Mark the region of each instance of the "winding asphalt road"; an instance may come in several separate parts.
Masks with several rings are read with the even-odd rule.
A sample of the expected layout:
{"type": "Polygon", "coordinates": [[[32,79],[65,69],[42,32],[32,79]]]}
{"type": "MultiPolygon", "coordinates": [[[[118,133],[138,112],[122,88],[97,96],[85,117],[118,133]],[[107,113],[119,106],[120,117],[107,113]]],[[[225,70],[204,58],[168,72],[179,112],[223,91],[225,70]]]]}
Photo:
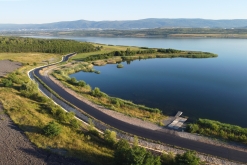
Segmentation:
{"type": "MultiPolygon", "coordinates": [[[[185,148],[207,154],[223,158],[240,162],[247,163],[247,153],[245,152],[235,150],[224,147],[212,145],[200,142],[182,138],[175,135],[167,133],[161,130],[151,130],[136,126],[118,120],[94,108],[78,99],[64,90],[62,88],[46,77],[42,76],[39,72],[43,67],[33,70],[34,74],[38,77],[48,86],[59,95],[64,99],[73,104],[77,107],[81,109],[88,114],[99,120],[120,130],[142,137],[162,142],[168,144],[185,148]]],[[[65,57],[64,57],[63,61],[67,61],[73,54],[71,54],[65,57]]]]}

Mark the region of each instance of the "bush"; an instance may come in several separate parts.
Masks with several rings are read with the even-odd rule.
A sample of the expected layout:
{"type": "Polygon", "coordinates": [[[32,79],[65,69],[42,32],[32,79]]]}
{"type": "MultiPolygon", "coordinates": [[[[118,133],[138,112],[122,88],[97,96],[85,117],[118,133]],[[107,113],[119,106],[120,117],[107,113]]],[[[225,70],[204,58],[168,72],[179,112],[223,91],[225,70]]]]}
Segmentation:
{"type": "Polygon", "coordinates": [[[105,97],[107,95],[100,91],[101,90],[97,87],[95,87],[93,91],[92,89],[91,95],[95,97],[100,97],[98,98],[102,97],[105,97]]]}
{"type": "Polygon", "coordinates": [[[161,155],[161,164],[164,165],[175,165],[175,157],[171,152],[167,154],[165,154],[165,153],[161,155]]]}
{"type": "Polygon", "coordinates": [[[115,144],[117,140],[116,136],[116,132],[106,129],[104,134],[104,138],[106,141],[110,146],[114,146],[114,144],[115,144]]]}
{"type": "Polygon", "coordinates": [[[180,154],[176,155],[175,159],[176,163],[176,164],[181,165],[179,164],[184,165],[199,165],[201,163],[199,158],[197,157],[195,152],[193,151],[188,151],[183,154],[181,156],[180,154]]]}
{"type": "Polygon", "coordinates": [[[122,68],[125,67],[121,64],[118,64],[117,67],[118,68],[122,68]]]}
{"type": "Polygon", "coordinates": [[[78,80],[77,82],[76,78],[72,77],[74,78],[69,79],[68,82],[73,85],[78,85],[78,80]]]}
{"type": "Polygon", "coordinates": [[[138,146],[133,146],[132,149],[126,140],[120,140],[116,145],[116,149],[114,155],[115,163],[119,165],[124,165],[128,164],[135,165],[161,165],[160,157],[152,155],[150,152],[143,148],[138,146]]]}
{"type": "Polygon", "coordinates": [[[82,87],[86,86],[86,82],[81,80],[78,82],[78,86],[82,87]]]}
{"type": "Polygon", "coordinates": [[[29,83],[23,83],[21,87],[20,86],[20,91],[22,95],[28,98],[38,101],[41,101],[39,102],[43,101],[42,97],[39,95],[38,90],[38,84],[32,81],[27,82],[29,83]]]}
{"type": "Polygon", "coordinates": [[[46,135],[50,137],[52,137],[56,136],[60,134],[62,130],[61,126],[57,123],[53,121],[51,122],[49,122],[48,125],[46,125],[43,129],[43,130],[45,134],[46,135]]]}
{"type": "Polygon", "coordinates": [[[110,101],[112,105],[113,103],[115,107],[120,108],[118,107],[123,107],[124,106],[124,102],[121,100],[117,98],[110,98],[110,101]]]}
{"type": "Polygon", "coordinates": [[[75,113],[73,112],[67,112],[62,109],[59,107],[56,107],[52,108],[51,112],[53,115],[54,116],[60,121],[58,122],[69,123],[73,120],[73,119],[75,115],[75,113]]]}
{"type": "Polygon", "coordinates": [[[11,80],[7,79],[3,79],[2,82],[3,86],[6,87],[11,87],[13,84],[11,80]]]}
{"type": "Polygon", "coordinates": [[[38,84],[32,81],[27,82],[29,83],[23,83],[21,87],[21,91],[22,90],[29,92],[30,94],[35,93],[39,92],[38,91],[38,84]]]}
{"type": "Polygon", "coordinates": [[[70,121],[71,126],[76,129],[80,127],[80,123],[77,121],[79,120],[73,119],[70,121]]]}

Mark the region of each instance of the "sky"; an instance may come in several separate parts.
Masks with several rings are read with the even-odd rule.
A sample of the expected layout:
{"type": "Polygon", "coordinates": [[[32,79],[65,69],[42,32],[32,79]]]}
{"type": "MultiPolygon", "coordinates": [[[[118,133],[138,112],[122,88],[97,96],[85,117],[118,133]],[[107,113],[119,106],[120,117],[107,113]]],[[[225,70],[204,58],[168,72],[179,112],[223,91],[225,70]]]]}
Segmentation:
{"type": "Polygon", "coordinates": [[[214,20],[221,19],[247,19],[247,0],[0,0],[0,24],[14,23],[17,24],[35,24],[57,22],[63,21],[86,20],[96,21],[109,20],[135,20],[149,18],[191,18],[214,19],[214,20]]]}

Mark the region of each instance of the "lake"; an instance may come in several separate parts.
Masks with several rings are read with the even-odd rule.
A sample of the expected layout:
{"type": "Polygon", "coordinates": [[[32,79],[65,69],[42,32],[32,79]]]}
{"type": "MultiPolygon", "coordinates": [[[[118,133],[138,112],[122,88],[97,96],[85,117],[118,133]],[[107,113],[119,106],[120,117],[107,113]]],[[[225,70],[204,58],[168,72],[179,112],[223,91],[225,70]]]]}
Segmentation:
{"type": "Polygon", "coordinates": [[[205,51],[218,54],[218,58],[202,59],[174,58],[139,60],[134,61],[129,64],[123,61],[124,68],[118,69],[115,64],[93,67],[101,72],[100,74],[79,72],[69,76],[75,77],[79,80],[84,80],[92,87],[98,87],[104,92],[111,96],[117,97],[128,100],[132,100],[134,103],[141,104],[151,107],[160,109],[166,114],[171,115],[175,115],[177,111],[182,111],[184,116],[188,116],[190,119],[205,118],[247,127],[247,69],[247,39],[178,39],[144,38],[111,38],[89,37],[80,38],[70,37],[62,37],[64,38],[82,41],[101,43],[106,44],[119,45],[140,46],[154,48],[171,48],[184,50],[205,51]]]}

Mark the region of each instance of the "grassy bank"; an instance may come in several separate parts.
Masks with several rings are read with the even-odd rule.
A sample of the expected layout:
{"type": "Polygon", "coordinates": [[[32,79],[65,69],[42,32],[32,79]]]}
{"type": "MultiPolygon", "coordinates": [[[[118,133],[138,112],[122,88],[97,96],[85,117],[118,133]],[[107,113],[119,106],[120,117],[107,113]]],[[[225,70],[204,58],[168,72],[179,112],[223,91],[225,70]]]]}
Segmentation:
{"type": "Polygon", "coordinates": [[[3,105],[5,111],[11,118],[25,133],[28,137],[37,147],[45,149],[68,156],[74,157],[96,164],[102,164],[102,162],[106,162],[106,164],[113,164],[113,154],[114,152],[112,148],[108,146],[102,135],[99,135],[92,132],[89,127],[83,125],[79,122],[74,120],[74,113],[67,113],[58,107],[45,97],[39,93],[37,88],[34,84],[32,89],[26,84],[31,84],[29,79],[27,76],[26,71],[37,66],[45,64],[47,59],[53,59],[54,62],[61,59],[60,55],[36,53],[20,54],[18,53],[14,54],[4,53],[0,55],[0,59],[8,59],[21,62],[25,65],[13,73],[1,78],[0,83],[0,101],[3,105]],[[58,123],[62,130],[58,136],[50,137],[44,134],[43,129],[51,121],[58,123]],[[11,86],[5,87],[6,83],[4,83],[6,79],[13,82],[11,86]],[[33,58],[34,54],[38,58],[33,58]]]}
{"type": "Polygon", "coordinates": [[[192,124],[188,124],[187,129],[189,132],[193,133],[197,133],[208,136],[213,137],[214,137],[226,140],[240,142],[247,144],[247,128],[244,128],[234,125],[223,123],[217,121],[206,119],[199,119],[197,122],[192,124]]]}

